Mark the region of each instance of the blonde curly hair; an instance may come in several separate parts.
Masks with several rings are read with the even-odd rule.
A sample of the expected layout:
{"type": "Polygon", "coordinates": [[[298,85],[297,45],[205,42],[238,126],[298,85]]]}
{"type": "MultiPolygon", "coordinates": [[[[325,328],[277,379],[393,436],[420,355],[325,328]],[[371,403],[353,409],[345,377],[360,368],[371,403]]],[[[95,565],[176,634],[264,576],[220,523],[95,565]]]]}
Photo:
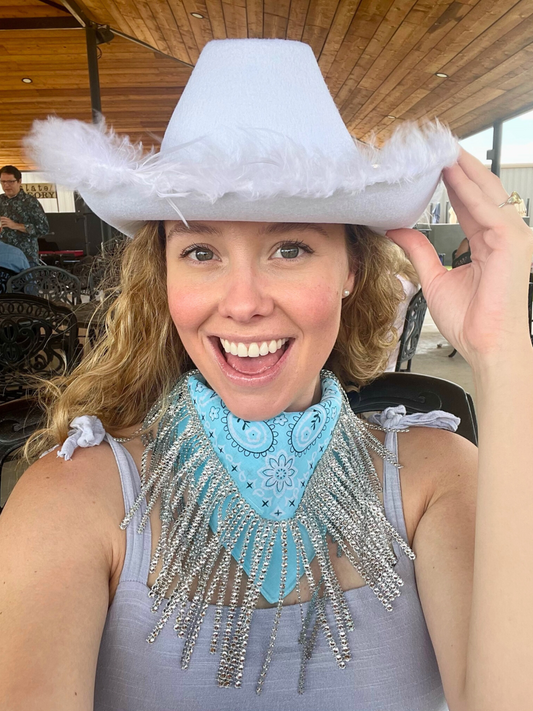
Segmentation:
{"type": "MultiPolygon", "coordinates": [[[[101,305],[94,321],[105,323],[101,335],[85,353],[81,362],[71,373],[42,383],[39,396],[46,413],[45,426],[33,434],[26,444],[24,455],[28,461],[67,438],[70,423],[74,417],[86,414],[98,416],[107,431],[116,436],[141,421],[158,398],[167,394],[180,376],[194,366],[181,342],[169,313],[166,288],[165,237],[157,222],[146,224],[120,253],[120,281],[109,288],[101,305]]],[[[382,373],[390,353],[397,343],[397,335],[392,325],[404,293],[396,274],[402,273],[416,280],[416,274],[399,249],[388,239],[374,233],[366,227],[347,225],[346,240],[351,268],[356,277],[353,291],[343,302],[339,334],[326,366],[336,374],[346,387],[358,389],[382,373]]]]}

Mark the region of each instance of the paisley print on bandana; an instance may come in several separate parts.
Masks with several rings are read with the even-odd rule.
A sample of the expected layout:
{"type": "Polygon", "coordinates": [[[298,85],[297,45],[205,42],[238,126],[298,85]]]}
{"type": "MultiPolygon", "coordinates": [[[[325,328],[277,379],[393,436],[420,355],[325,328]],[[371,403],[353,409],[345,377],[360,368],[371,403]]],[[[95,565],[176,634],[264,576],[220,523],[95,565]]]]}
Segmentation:
{"type": "Polygon", "coordinates": [[[234,416],[215,392],[199,376],[188,379],[191,397],[206,433],[220,461],[231,475],[245,500],[264,518],[271,520],[282,520],[292,517],[303,495],[306,486],[317,464],[328,445],[340,412],[342,395],[335,381],[327,377],[321,378],[322,398],[320,403],[312,406],[303,412],[284,412],[270,420],[258,422],[248,421],[234,416]]]}

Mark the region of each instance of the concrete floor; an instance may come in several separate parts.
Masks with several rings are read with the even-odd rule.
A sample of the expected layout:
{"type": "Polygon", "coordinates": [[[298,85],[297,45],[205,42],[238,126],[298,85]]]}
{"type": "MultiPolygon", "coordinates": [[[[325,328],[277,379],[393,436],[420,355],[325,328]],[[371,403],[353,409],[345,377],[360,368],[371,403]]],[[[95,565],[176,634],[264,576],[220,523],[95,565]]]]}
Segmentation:
{"type": "MultiPolygon", "coordinates": [[[[458,352],[452,359],[447,356],[454,350],[439,332],[428,311],[424,323],[416,354],[412,362],[412,372],[435,376],[449,380],[458,384],[471,394],[475,402],[475,396],[472,372],[470,367],[458,352]]],[[[26,467],[22,463],[8,462],[3,466],[0,493],[0,506],[3,506],[15,483],[26,467]]]]}

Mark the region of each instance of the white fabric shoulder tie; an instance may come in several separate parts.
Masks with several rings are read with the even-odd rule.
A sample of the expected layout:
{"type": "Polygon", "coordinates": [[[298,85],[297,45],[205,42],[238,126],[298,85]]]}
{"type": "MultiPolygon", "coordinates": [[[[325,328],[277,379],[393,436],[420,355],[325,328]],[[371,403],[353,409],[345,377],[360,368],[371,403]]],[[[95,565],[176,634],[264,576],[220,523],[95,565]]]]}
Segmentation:
{"type": "Polygon", "coordinates": [[[455,432],[460,424],[460,419],[454,415],[445,411],[435,410],[425,413],[413,413],[407,416],[405,406],[400,405],[393,407],[388,407],[383,412],[372,415],[368,418],[369,422],[379,425],[385,429],[390,431],[407,429],[411,426],[428,427],[444,429],[455,432]]]}
{"type": "Polygon", "coordinates": [[[98,445],[102,442],[105,437],[106,433],[101,421],[95,416],[82,416],[74,418],[70,424],[71,428],[65,441],[57,453],[57,456],[69,461],[77,447],[90,447],[98,445]]]}

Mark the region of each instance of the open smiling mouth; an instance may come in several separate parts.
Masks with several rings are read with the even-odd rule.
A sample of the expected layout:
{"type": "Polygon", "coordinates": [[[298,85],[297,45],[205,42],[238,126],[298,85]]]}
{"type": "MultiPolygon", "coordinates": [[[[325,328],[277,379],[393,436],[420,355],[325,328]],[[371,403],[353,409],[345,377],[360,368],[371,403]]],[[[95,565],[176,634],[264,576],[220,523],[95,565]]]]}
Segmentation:
{"type": "Polygon", "coordinates": [[[284,359],[294,340],[290,338],[284,338],[276,340],[261,341],[245,344],[241,342],[234,342],[219,338],[212,337],[210,340],[220,355],[219,360],[223,360],[227,367],[243,375],[252,376],[262,374],[278,365],[284,359]]]}

